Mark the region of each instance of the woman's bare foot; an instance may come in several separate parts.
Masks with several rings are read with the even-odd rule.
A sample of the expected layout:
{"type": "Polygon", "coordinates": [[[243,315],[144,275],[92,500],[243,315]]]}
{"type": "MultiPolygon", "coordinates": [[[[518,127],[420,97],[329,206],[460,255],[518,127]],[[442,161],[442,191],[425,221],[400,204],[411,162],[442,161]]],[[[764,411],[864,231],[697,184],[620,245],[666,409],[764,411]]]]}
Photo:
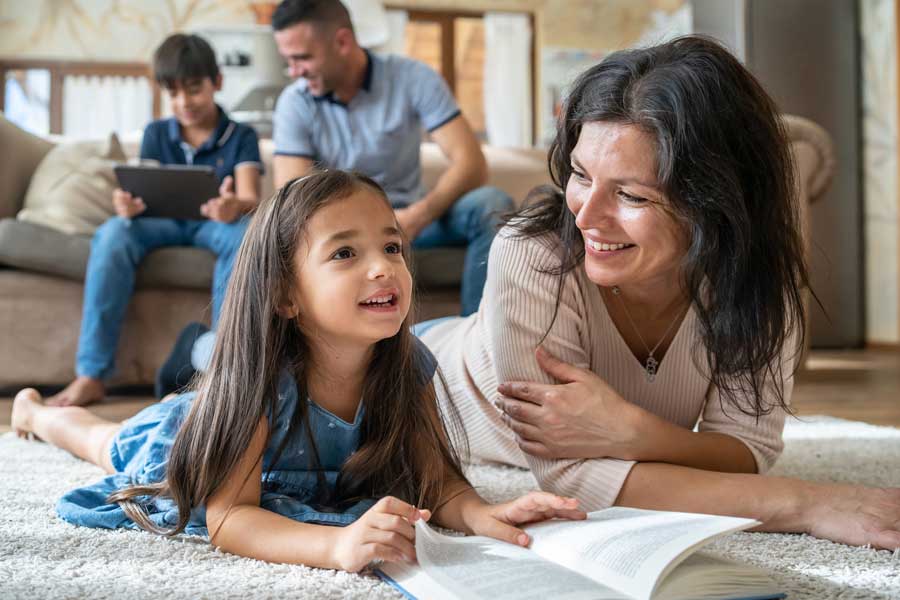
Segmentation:
{"type": "Polygon", "coordinates": [[[63,390],[59,393],[47,399],[46,404],[52,406],[85,406],[92,403],[101,401],[105,396],[105,386],[101,380],[85,376],[79,376],[63,390]]]}
{"type": "Polygon", "coordinates": [[[27,438],[33,432],[32,419],[35,410],[43,406],[41,395],[35,390],[31,388],[25,388],[17,393],[14,399],[13,404],[11,418],[11,427],[20,438],[27,438]]]}

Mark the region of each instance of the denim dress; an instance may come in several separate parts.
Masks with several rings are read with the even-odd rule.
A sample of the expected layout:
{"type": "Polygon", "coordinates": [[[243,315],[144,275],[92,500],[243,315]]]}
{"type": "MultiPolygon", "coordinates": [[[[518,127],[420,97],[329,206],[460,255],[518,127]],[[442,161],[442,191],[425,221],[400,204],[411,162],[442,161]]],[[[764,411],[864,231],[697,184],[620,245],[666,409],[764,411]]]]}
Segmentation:
{"type": "MultiPolygon", "coordinates": [[[[366,499],[337,511],[316,504],[316,499],[329,496],[335,485],[342,465],[358,447],[361,424],[364,408],[361,404],[352,423],[345,421],[306,398],[307,416],[319,459],[319,470],[315,468],[314,451],[304,424],[297,426],[279,455],[275,456],[288,432],[288,427],[300,407],[296,382],[289,373],[283,372],[279,381],[279,407],[263,459],[260,507],[298,521],[341,526],[350,524],[374,504],[375,499],[366,499]],[[319,489],[323,483],[329,490],[319,489]]],[[[94,484],[68,492],[57,503],[57,513],[60,518],[75,525],[99,528],[138,528],[118,504],[106,503],[107,495],[133,484],[144,485],[162,481],[165,476],[167,460],[177,432],[189,413],[196,392],[190,392],[148,407],[124,423],[111,444],[111,459],[116,472],[94,484]]],[[[178,509],[170,498],[155,498],[145,505],[151,519],[158,527],[171,528],[178,522],[178,509]]],[[[205,506],[193,508],[185,533],[207,536],[205,506]]]]}

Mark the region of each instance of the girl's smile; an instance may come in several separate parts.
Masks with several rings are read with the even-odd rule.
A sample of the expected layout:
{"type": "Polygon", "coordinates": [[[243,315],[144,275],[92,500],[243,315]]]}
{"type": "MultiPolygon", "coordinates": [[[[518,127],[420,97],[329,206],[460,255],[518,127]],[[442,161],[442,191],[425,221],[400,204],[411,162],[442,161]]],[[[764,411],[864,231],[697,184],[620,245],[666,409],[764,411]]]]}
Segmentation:
{"type": "Polygon", "coordinates": [[[389,313],[398,311],[400,309],[399,300],[399,289],[395,287],[393,288],[387,288],[376,291],[367,298],[359,303],[360,307],[365,310],[377,313],[389,313]]]}

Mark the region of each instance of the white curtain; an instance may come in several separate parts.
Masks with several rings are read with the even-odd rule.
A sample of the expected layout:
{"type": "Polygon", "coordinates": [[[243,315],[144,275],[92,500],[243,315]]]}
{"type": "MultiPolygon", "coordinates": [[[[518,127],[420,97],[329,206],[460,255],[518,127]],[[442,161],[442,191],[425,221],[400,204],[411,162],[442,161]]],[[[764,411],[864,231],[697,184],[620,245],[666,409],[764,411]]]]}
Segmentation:
{"type": "Polygon", "coordinates": [[[386,11],[387,13],[388,37],[386,42],[377,49],[379,52],[400,55],[404,55],[406,50],[405,46],[406,42],[406,28],[408,21],[408,14],[406,10],[394,9],[390,9],[386,11]]]}
{"type": "Polygon", "coordinates": [[[136,130],[140,131],[152,118],[152,92],[148,80],[142,77],[84,76],[67,76],[63,83],[63,135],[78,138],[103,138],[111,132],[128,133],[136,130]]]}
{"type": "Polygon", "coordinates": [[[531,40],[532,34],[529,16],[522,14],[488,12],[484,17],[485,38],[484,91],[485,122],[488,141],[491,145],[523,147],[532,145],[532,86],[531,77],[532,47],[531,40]]]}

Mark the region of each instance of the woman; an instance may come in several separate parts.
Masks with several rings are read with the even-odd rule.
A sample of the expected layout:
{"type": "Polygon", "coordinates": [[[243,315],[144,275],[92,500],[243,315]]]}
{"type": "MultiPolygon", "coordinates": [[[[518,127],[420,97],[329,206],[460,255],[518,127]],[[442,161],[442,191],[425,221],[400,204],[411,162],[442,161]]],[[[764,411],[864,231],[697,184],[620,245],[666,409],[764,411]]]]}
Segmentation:
{"type": "Polygon", "coordinates": [[[578,498],[587,510],[613,505],[749,516],[761,520],[766,531],[801,531],[842,542],[900,548],[900,490],[823,485],[762,475],[782,451],[781,435],[806,320],[799,291],[808,283],[802,252],[790,155],[774,104],[747,70],[715,42],[688,36],[656,47],[615,53],[579,77],[564,107],[548,160],[555,187],[527,207],[500,232],[492,247],[484,299],[476,316],[423,326],[418,331],[443,368],[450,396],[462,415],[473,457],[531,468],[542,488],[578,498]]]}

